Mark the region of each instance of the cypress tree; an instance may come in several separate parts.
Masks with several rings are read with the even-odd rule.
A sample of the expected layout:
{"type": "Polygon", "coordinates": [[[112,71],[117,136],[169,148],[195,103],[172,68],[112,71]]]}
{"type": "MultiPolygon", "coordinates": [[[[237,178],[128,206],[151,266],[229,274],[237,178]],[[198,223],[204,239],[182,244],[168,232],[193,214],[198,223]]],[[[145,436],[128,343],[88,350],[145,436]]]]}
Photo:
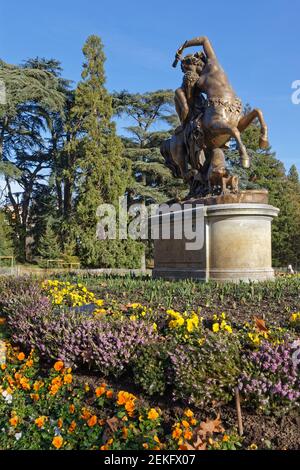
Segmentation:
{"type": "Polygon", "coordinates": [[[298,190],[300,190],[300,183],[298,169],[297,171],[296,165],[293,164],[290,168],[288,175],[289,180],[293,183],[298,190]]]}
{"type": "MultiPolygon", "coordinates": [[[[83,48],[84,60],[82,75],[82,79],[79,83],[75,92],[75,102],[72,110],[73,130],[77,140],[71,142],[72,149],[78,156],[76,163],[77,174],[76,185],[75,230],[74,229],[78,244],[78,253],[83,264],[97,267],[105,265],[115,266],[122,258],[121,253],[122,249],[126,249],[126,242],[110,240],[96,240],[96,230],[97,220],[96,211],[98,206],[103,203],[109,203],[117,205],[119,197],[124,194],[131,178],[130,162],[122,156],[122,143],[116,134],[115,124],[112,120],[113,113],[112,104],[112,99],[105,87],[105,76],[104,67],[105,57],[102,43],[100,38],[93,35],[88,38],[83,48]]],[[[137,260],[139,257],[139,249],[137,249],[137,260]]]]}

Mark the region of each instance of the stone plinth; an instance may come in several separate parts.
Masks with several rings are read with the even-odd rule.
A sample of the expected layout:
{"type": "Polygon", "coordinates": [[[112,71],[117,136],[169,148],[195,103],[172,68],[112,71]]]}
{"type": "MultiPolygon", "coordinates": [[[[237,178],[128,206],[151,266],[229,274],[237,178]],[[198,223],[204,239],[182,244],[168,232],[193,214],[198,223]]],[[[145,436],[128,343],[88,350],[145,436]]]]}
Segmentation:
{"type": "MultiPolygon", "coordinates": [[[[260,281],[274,278],[274,272],[272,268],[271,247],[271,220],[278,215],[279,209],[267,204],[247,203],[233,203],[227,204],[223,203],[214,205],[198,205],[187,209],[183,206],[171,216],[171,239],[159,239],[154,241],[154,264],[153,277],[159,277],[167,279],[177,279],[192,278],[207,281],[211,279],[222,281],[246,281],[253,280],[260,281]],[[194,223],[194,229],[203,236],[203,245],[195,250],[188,250],[186,243],[191,241],[185,238],[184,233],[180,240],[175,237],[173,231],[178,229],[178,224],[182,224],[182,217],[185,221],[195,218],[197,211],[201,211],[200,224],[194,223]]],[[[151,219],[152,226],[162,228],[169,219],[169,214],[165,214],[161,217],[156,216],[151,219]]]]}
{"type": "Polygon", "coordinates": [[[243,203],[247,203],[268,204],[268,191],[263,189],[257,190],[242,190],[236,193],[231,193],[213,196],[208,196],[187,201],[188,202],[193,202],[194,204],[213,205],[222,204],[243,203]]]}

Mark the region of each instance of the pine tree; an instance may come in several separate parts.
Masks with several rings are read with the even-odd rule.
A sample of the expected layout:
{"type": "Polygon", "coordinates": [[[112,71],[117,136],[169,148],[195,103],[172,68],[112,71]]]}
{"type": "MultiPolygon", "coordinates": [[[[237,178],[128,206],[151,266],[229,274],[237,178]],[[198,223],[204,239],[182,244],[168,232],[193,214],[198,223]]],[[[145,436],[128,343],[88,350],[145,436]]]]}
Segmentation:
{"type": "Polygon", "coordinates": [[[126,91],[113,94],[113,105],[116,115],[130,120],[133,124],[125,128],[128,135],[122,137],[124,148],[124,156],[131,160],[132,164],[133,183],[129,189],[135,200],[143,200],[147,203],[158,203],[165,202],[175,197],[179,197],[186,193],[187,189],[181,180],[173,177],[169,169],[165,166],[164,159],[160,153],[160,146],[161,142],[171,136],[174,129],[179,123],[174,107],[174,92],[170,90],[159,90],[142,94],[138,93],[133,94],[126,91]]]}
{"type": "Polygon", "coordinates": [[[61,250],[59,244],[58,239],[54,230],[53,229],[53,224],[52,220],[49,220],[46,227],[45,233],[41,236],[37,250],[39,254],[43,259],[47,259],[52,260],[59,259],[61,256],[61,250]]]}
{"type": "Polygon", "coordinates": [[[111,240],[96,240],[96,228],[97,222],[96,211],[98,206],[103,203],[117,204],[120,196],[124,195],[131,178],[130,162],[122,156],[122,144],[116,133],[115,124],[112,120],[113,113],[112,106],[112,99],[105,87],[105,78],[104,67],[105,57],[101,40],[96,36],[89,36],[83,48],[84,60],[82,78],[75,91],[75,102],[72,111],[73,132],[77,138],[70,143],[72,149],[78,156],[76,163],[77,176],[76,185],[75,232],[78,243],[78,253],[84,265],[98,267],[108,263],[104,258],[112,265],[116,264],[122,257],[120,251],[125,248],[126,242],[117,243],[111,240]]]}

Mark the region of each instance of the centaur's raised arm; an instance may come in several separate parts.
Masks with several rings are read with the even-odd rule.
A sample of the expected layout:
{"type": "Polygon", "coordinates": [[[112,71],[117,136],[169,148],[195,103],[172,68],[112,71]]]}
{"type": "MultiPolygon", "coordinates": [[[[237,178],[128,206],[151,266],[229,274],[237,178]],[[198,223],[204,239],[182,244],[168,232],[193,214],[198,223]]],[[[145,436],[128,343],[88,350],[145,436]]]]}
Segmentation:
{"type": "Polygon", "coordinates": [[[197,37],[185,42],[180,49],[184,49],[189,47],[198,46],[203,46],[203,49],[208,59],[215,59],[216,55],[212,46],[209,40],[206,36],[201,36],[203,37],[197,37]]]}

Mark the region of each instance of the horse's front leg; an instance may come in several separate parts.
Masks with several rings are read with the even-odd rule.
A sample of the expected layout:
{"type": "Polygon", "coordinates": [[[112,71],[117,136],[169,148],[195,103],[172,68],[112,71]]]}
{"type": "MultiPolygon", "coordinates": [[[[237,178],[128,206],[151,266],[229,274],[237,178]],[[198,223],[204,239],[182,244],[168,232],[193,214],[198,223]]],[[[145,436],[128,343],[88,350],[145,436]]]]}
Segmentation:
{"type": "Polygon", "coordinates": [[[238,129],[241,133],[242,132],[257,118],[259,120],[261,129],[259,144],[260,148],[264,149],[269,147],[268,136],[268,128],[263,115],[262,111],[259,109],[255,108],[241,118],[238,124],[238,129]]]}

